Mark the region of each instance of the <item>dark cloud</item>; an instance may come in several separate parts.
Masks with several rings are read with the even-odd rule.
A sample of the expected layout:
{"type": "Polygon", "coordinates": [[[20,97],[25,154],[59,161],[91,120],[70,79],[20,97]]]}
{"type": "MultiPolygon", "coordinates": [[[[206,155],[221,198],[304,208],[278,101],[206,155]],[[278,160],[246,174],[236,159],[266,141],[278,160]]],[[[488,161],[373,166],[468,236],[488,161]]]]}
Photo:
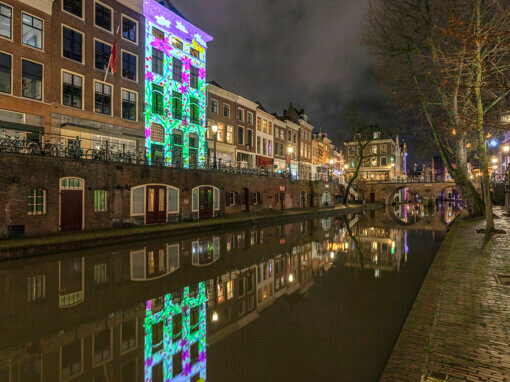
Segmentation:
{"type": "MultiPolygon", "coordinates": [[[[343,126],[340,117],[343,108],[350,100],[357,100],[369,106],[377,105],[381,99],[372,70],[371,59],[361,41],[362,18],[369,0],[172,0],[173,4],[193,23],[214,37],[208,48],[208,79],[217,81],[225,88],[255,101],[260,101],[269,111],[281,113],[291,100],[295,105],[304,108],[309,117],[309,121],[318,129],[328,132],[335,140],[337,144],[349,134],[349,129],[343,126]]],[[[378,119],[379,108],[367,111],[374,120],[378,119]]]]}

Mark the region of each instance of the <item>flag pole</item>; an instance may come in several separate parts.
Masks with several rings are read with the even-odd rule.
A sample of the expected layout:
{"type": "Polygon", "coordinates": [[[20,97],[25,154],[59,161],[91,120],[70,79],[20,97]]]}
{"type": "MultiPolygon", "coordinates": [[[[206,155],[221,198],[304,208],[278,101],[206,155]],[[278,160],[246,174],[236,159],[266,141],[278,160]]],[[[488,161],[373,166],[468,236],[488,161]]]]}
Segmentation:
{"type": "MultiPolygon", "coordinates": [[[[120,28],[120,24],[119,24],[115,35],[114,42],[110,55],[107,68],[106,69],[105,76],[103,82],[106,82],[107,77],[109,72],[110,66],[111,68],[112,58],[115,51],[115,55],[116,53],[116,48],[118,35],[120,28]]],[[[115,71],[112,66],[112,71],[115,72],[115,71]]]]}

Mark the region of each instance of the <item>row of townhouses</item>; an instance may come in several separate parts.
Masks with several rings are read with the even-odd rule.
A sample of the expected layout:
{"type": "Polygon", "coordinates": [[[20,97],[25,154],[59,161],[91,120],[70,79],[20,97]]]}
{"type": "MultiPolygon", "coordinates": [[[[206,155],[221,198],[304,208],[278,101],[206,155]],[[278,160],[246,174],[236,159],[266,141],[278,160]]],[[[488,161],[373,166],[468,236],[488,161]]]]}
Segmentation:
{"type": "Polygon", "coordinates": [[[0,138],[42,141],[64,149],[78,146],[84,156],[106,150],[124,153],[144,152],[149,160],[171,166],[188,168],[198,165],[214,165],[214,151],[216,151],[216,165],[265,168],[278,171],[287,171],[302,179],[339,175],[343,170],[343,157],[323,133],[314,134],[303,108],[299,110],[291,105],[280,115],[268,112],[262,105],[226,90],[215,82],[206,83],[206,49],[212,37],[191,24],[168,0],[142,0],[1,0],[0,8],[0,138]]]}

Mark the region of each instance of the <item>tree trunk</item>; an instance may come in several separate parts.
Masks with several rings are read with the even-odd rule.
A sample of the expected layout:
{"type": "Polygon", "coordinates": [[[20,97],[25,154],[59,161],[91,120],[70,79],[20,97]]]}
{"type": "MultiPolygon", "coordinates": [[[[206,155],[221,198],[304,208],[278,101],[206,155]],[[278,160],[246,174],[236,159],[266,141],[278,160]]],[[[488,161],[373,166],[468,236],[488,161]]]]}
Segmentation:
{"type": "Polygon", "coordinates": [[[474,187],[469,177],[467,170],[467,156],[465,134],[461,134],[458,138],[455,149],[455,158],[456,168],[454,179],[468,210],[469,216],[473,217],[478,216],[482,216],[484,212],[484,205],[481,197],[474,187]]]}

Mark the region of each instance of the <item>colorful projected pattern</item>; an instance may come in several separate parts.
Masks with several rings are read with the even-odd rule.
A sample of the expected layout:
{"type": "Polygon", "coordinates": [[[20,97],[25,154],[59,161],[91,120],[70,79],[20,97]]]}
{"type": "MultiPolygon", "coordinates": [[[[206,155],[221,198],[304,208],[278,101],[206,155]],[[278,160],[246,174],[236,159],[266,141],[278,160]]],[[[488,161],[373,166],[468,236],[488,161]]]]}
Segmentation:
{"type": "Polygon", "coordinates": [[[165,295],[163,308],[158,312],[152,313],[151,299],[146,302],[145,333],[145,382],[152,382],[152,371],[154,366],[163,363],[163,381],[168,382],[186,382],[198,374],[205,380],[206,376],[206,306],[207,300],[205,283],[201,282],[198,286],[198,292],[195,298],[189,297],[189,287],[185,287],[183,291],[183,300],[179,303],[173,303],[171,294],[165,295]],[[153,353],[153,326],[159,323],[163,323],[163,335],[162,348],[153,353]],[[175,316],[182,317],[182,334],[178,342],[173,342],[174,335],[172,322],[175,316]],[[182,351],[182,373],[173,376],[173,356],[182,351]],[[198,328],[190,328],[190,312],[197,306],[199,310],[198,328]],[[191,364],[190,353],[190,347],[198,342],[198,362],[191,364]]]}
{"type": "Polygon", "coordinates": [[[154,123],[162,126],[165,132],[163,150],[165,165],[173,164],[172,158],[173,154],[180,157],[179,161],[186,168],[190,167],[190,156],[199,162],[204,163],[206,154],[206,45],[213,38],[153,0],[144,0],[145,32],[145,125],[146,147],[149,161],[153,162],[154,156],[152,151],[151,127],[154,123]],[[163,114],[158,114],[153,112],[153,84],[163,87],[163,114]],[[152,71],[152,47],[159,49],[164,54],[162,75],[152,71]],[[182,119],[177,118],[172,113],[172,92],[178,92],[182,98],[182,119]],[[182,76],[181,81],[173,81],[173,57],[178,58],[182,63],[182,76]],[[171,132],[175,129],[182,132],[182,147],[175,151],[171,132]],[[198,149],[196,155],[190,155],[189,141],[190,135],[196,134],[198,141],[198,149]],[[191,116],[191,99],[196,99],[198,104],[198,123],[192,123],[191,116]],[[191,66],[198,68],[198,84],[197,89],[190,86],[191,66]],[[183,44],[182,50],[171,45],[174,37],[178,38],[183,44]],[[153,27],[164,33],[164,40],[153,35],[153,27]],[[190,55],[190,47],[199,52],[199,58],[190,55]]]}

